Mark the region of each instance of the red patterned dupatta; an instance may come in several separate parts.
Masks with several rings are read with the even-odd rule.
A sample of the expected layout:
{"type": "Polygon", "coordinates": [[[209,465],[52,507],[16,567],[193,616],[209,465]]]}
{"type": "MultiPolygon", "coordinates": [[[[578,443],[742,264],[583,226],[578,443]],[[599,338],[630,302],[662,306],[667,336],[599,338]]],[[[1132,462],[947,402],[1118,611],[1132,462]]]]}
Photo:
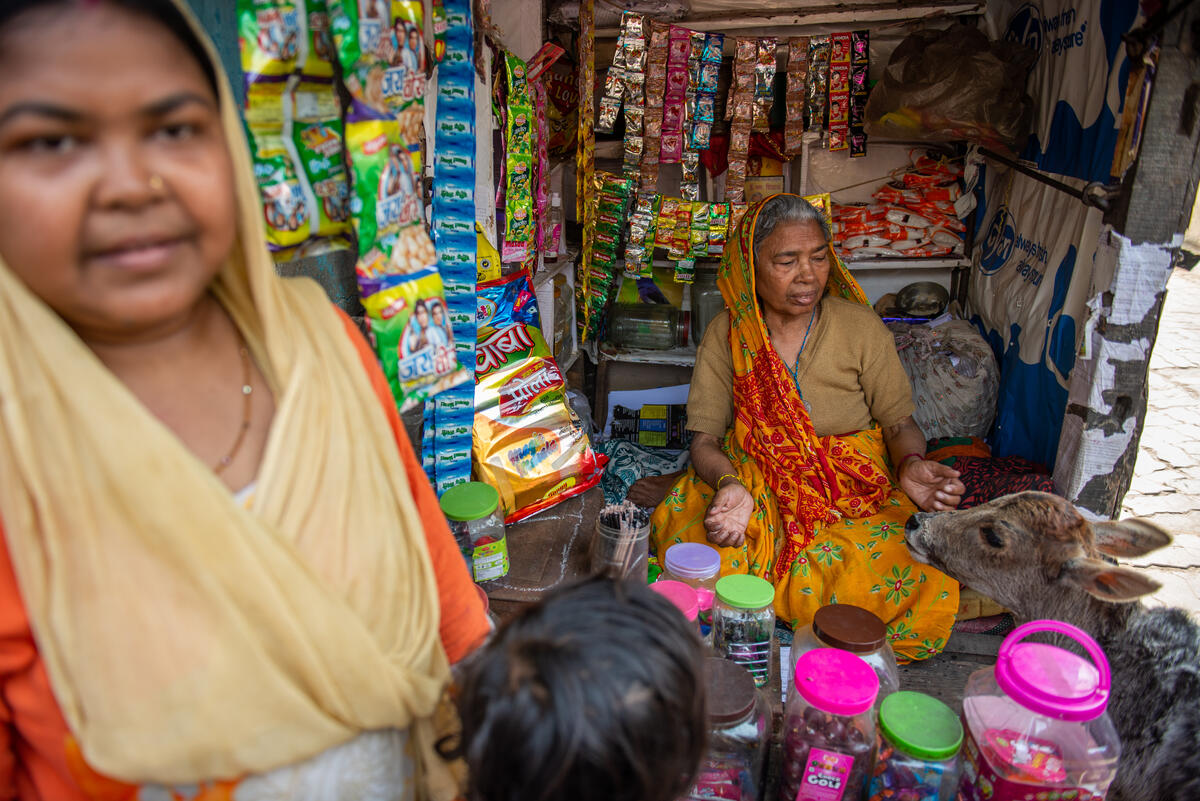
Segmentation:
{"type": "MultiPolygon", "coordinates": [[[[891,477],[872,458],[851,446],[845,437],[818,437],[788,370],[772,346],[757,302],[752,248],[757,217],[768,198],[751,206],[726,246],[717,282],[731,315],[730,341],[734,371],[735,420],[730,445],[742,449],[762,474],[774,494],[783,526],[783,536],[772,573],[783,576],[799,553],[808,546],[821,528],[844,517],[861,518],[875,514],[891,493],[891,477]]],[[[866,304],[865,295],[831,247],[832,263],[826,291],[866,304]]]]}

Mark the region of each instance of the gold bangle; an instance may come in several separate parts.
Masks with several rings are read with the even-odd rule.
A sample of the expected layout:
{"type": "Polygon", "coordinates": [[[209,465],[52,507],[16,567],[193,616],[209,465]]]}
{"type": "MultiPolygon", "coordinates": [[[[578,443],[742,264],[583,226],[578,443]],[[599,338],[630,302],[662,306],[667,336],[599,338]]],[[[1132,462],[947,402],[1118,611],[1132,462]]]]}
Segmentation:
{"type": "Polygon", "coordinates": [[[733,474],[724,474],[719,477],[715,487],[718,491],[721,487],[721,482],[726,478],[732,478],[741,485],[741,482],[737,475],[733,474]]]}

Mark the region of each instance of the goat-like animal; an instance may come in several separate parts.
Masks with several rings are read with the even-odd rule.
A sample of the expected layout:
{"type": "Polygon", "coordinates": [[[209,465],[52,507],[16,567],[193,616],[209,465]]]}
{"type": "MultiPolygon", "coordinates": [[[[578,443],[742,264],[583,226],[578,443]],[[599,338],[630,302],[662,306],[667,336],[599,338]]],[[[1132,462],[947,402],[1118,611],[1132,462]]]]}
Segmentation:
{"type": "Polygon", "coordinates": [[[1139,557],[1171,542],[1169,534],[1143,520],[1089,523],[1070,503],[1055,495],[1024,491],[968,510],[911,516],[906,526],[906,539],[912,555],[1006,606],[1021,620],[1056,619],[1076,625],[1094,637],[1106,653],[1113,671],[1113,689],[1108,712],[1122,740],[1122,752],[1109,798],[1113,801],[1200,801],[1200,628],[1182,609],[1148,608],[1136,600],[1158,589],[1159,583],[1135,568],[1113,564],[1103,557],[1139,557]]]}

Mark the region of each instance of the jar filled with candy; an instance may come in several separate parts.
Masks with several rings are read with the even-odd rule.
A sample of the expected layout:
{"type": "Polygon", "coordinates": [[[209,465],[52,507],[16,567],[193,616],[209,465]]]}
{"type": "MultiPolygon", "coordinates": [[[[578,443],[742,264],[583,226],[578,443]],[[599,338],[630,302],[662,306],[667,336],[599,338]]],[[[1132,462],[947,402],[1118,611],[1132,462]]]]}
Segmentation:
{"type": "Polygon", "coordinates": [[[868,801],[949,801],[954,798],[959,776],[958,754],[963,738],[963,729],[958,716],[944,703],[926,694],[910,691],[898,691],[885,698],[879,706],[879,730],[876,760],[867,796],[868,801]]]}
{"type": "Polygon", "coordinates": [[[719,578],[721,559],[716,549],[700,543],[678,543],[669,547],[664,554],[663,563],[665,578],[685,583],[697,590],[699,609],[699,620],[702,633],[711,640],[712,610],[715,594],[716,583],[719,578]]]}
{"type": "Polygon", "coordinates": [[[767,580],[751,575],[730,575],[719,579],[716,584],[716,599],[713,610],[713,646],[719,655],[743,666],[751,673],[758,687],[767,685],[771,675],[771,658],[775,619],[774,608],[774,588],[767,580]]]}
{"type": "Polygon", "coordinates": [[[1121,746],[1116,732],[1105,711],[1111,690],[1111,675],[1107,659],[1095,641],[1081,629],[1059,621],[1041,620],[1020,625],[1002,642],[996,665],[974,672],[967,683],[963,703],[963,718],[966,728],[962,774],[957,798],[967,801],[1012,801],[1029,798],[1072,798],[1081,801],[1104,798],[1116,772],[1121,746]],[[1021,640],[1036,632],[1054,632],[1068,636],[1084,647],[1088,660],[1059,647],[1021,640]]]}
{"type": "Polygon", "coordinates": [[[867,784],[876,733],[874,704],[879,688],[879,678],[868,664],[856,655],[839,649],[823,648],[805,652],[798,660],[785,711],[783,765],[778,801],[833,801],[837,799],[859,799],[867,784]]]}
{"type": "Polygon", "coordinates": [[[727,660],[715,657],[705,661],[710,736],[707,750],[693,786],[683,798],[687,801],[706,799],[725,799],[731,801],[761,801],[764,761],[771,730],[771,721],[768,701],[756,688],[752,677],[744,668],[727,660]]]}
{"type": "Polygon", "coordinates": [[[439,500],[440,506],[449,523],[450,529],[475,581],[479,582],[497,579],[507,574],[510,567],[503,520],[499,511],[499,494],[495,488],[483,482],[467,482],[448,489],[439,500]]]}
{"type": "Polygon", "coordinates": [[[899,673],[894,653],[887,638],[886,626],[878,617],[868,610],[848,604],[830,604],[818,609],[810,625],[797,629],[791,652],[791,668],[794,672],[796,661],[803,653],[816,648],[832,647],[855,653],[874,669],[880,680],[879,701],[899,689],[899,673]]]}
{"type": "MultiPolygon", "coordinates": [[[[691,587],[681,582],[667,579],[650,584],[650,589],[670,600],[696,628],[704,640],[704,634],[700,630],[698,619],[699,605],[696,591],[691,587]]],[[[705,641],[705,645],[711,645],[711,637],[705,641]]]]}

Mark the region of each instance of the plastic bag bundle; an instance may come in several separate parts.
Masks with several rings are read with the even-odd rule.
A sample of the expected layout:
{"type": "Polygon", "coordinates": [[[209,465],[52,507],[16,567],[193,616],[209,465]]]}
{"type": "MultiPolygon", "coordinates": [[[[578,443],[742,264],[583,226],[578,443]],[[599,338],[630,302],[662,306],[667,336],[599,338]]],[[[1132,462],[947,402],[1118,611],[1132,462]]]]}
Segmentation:
{"type": "Polygon", "coordinates": [[[912,385],[915,408],[913,417],[927,439],[942,437],[986,437],[995,415],[999,382],[999,370],[991,348],[975,328],[966,321],[954,320],[935,327],[894,322],[886,324],[893,334],[901,361],[912,385]]]}
{"type": "Polygon", "coordinates": [[[1016,42],[992,41],[977,28],[957,24],[945,30],[919,30],[908,36],[895,49],[881,79],[871,91],[866,108],[867,131],[871,136],[934,141],[970,141],[994,148],[1019,152],[1028,137],[1033,119],[1033,102],[1024,89],[1035,52],[1016,42]]]}
{"type": "Polygon", "coordinates": [[[602,464],[590,448],[587,431],[568,402],[565,382],[542,335],[536,300],[527,272],[478,285],[475,415],[473,431],[473,453],[477,477],[498,489],[507,522],[511,523],[534,514],[596,485],[602,476],[602,464]]]}
{"type": "Polygon", "coordinates": [[[963,249],[962,236],[966,229],[956,205],[962,195],[962,164],[941,159],[935,159],[926,154],[914,155],[911,164],[873,194],[874,204],[833,205],[833,243],[840,256],[847,260],[881,257],[934,257],[961,254],[963,249]]]}

